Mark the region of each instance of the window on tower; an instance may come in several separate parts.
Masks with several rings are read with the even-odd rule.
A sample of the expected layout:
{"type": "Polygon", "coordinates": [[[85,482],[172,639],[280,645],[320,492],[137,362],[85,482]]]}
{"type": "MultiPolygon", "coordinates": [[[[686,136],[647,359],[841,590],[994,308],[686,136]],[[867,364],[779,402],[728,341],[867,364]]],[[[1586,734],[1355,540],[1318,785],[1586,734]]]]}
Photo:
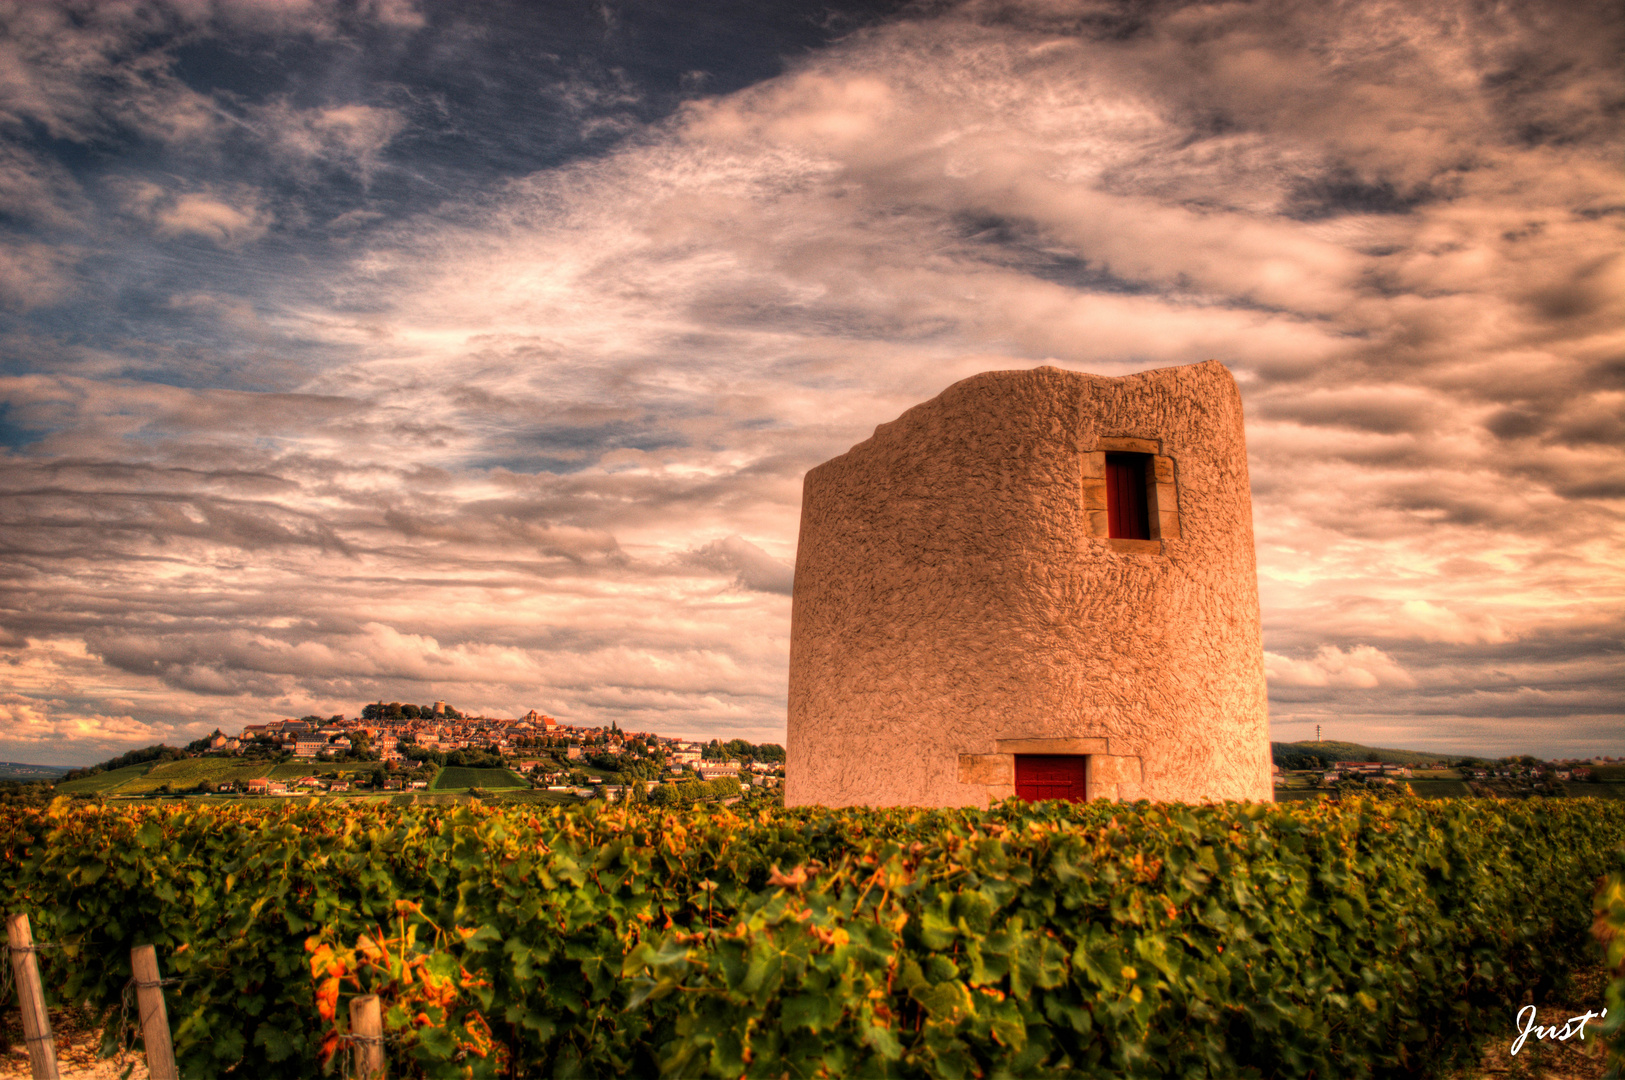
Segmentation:
{"type": "Polygon", "coordinates": [[[1147,501],[1147,474],[1151,454],[1118,452],[1106,454],[1106,493],[1108,532],[1109,538],[1143,540],[1152,538],[1147,501]]]}

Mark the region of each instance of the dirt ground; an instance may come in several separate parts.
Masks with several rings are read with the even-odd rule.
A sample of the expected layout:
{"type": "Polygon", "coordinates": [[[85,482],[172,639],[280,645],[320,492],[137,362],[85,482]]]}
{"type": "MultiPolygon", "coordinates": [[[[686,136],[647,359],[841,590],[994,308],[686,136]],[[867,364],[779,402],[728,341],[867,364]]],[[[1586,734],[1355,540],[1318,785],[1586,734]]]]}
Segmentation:
{"type": "MultiPolygon", "coordinates": [[[[124,1076],[126,1066],[133,1066],[126,1080],[148,1080],[148,1073],[138,1045],[122,1059],[98,1060],[101,1024],[98,1016],[93,1011],[82,1009],[63,1009],[51,1011],[52,1030],[55,1040],[59,1072],[63,1080],[118,1080],[124,1076]]],[[[0,1047],[5,1051],[0,1057],[0,1078],[31,1077],[30,1066],[21,1028],[20,1016],[14,1003],[5,1002],[4,1024],[0,1026],[0,1047]]]]}
{"type": "MultiPolygon", "coordinates": [[[[1587,1024],[1584,1041],[1577,1037],[1564,1042],[1553,1040],[1537,1040],[1531,1033],[1515,1057],[1509,1051],[1519,1029],[1515,1016],[1508,1015],[1505,1037],[1490,1040],[1476,1069],[1455,1073],[1450,1080],[1601,1080],[1607,1070],[1607,1053],[1594,1033],[1595,1020],[1587,1024]]],[[[1600,1012],[1608,979],[1606,969],[1599,965],[1576,972],[1572,991],[1565,1000],[1539,1004],[1536,1023],[1541,1026],[1561,1026],[1569,1019],[1589,1012],[1600,1012]]]]}

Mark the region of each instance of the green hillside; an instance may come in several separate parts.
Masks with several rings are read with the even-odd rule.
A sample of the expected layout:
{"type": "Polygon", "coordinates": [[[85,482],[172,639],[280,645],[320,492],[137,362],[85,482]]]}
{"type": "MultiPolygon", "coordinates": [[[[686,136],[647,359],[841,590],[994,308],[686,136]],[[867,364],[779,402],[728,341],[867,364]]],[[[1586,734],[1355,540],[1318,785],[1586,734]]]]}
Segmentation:
{"type": "Polygon", "coordinates": [[[1434,798],[1468,797],[1471,793],[1466,783],[1459,780],[1420,780],[1412,779],[1405,782],[1417,796],[1434,798]]]}
{"type": "Polygon", "coordinates": [[[1312,754],[1328,762],[1339,761],[1375,761],[1409,765],[1437,761],[1453,762],[1463,760],[1461,755],[1372,747],[1354,743],[1330,740],[1318,741],[1309,740],[1295,743],[1271,742],[1272,756],[1279,765],[1284,754],[1312,754]]]}
{"type": "Polygon", "coordinates": [[[144,775],[120,787],[121,794],[136,794],[154,791],[166,784],[178,791],[189,789],[202,782],[213,784],[242,782],[265,775],[271,766],[264,762],[245,763],[240,759],[224,757],[198,757],[160,763],[144,775]]]}
{"type": "Polygon", "coordinates": [[[55,790],[61,794],[86,794],[109,793],[119,788],[126,783],[134,781],[141,777],[152,767],[150,763],[143,763],[105,772],[58,784],[55,790]]]}
{"type": "Polygon", "coordinates": [[[289,780],[302,778],[308,776],[329,776],[336,775],[347,778],[362,774],[370,774],[382,766],[372,763],[336,763],[329,761],[297,760],[276,765],[268,775],[272,780],[289,780]]]}

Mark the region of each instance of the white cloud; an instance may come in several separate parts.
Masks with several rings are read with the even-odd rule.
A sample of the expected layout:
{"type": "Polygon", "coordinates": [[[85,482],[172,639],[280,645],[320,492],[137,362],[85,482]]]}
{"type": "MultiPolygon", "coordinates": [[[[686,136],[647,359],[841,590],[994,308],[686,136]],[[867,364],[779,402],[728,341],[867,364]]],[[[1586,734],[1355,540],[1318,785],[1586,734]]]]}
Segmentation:
{"type": "Polygon", "coordinates": [[[397,110],[355,103],[336,106],[300,109],[283,100],[259,108],[255,113],[255,122],[264,127],[277,150],[289,159],[296,170],[306,172],[318,165],[341,168],[356,174],[366,181],[379,167],[382,151],[406,126],[406,118],[397,110]]]}
{"type": "Polygon", "coordinates": [[[706,544],[692,554],[692,561],[700,565],[734,574],[736,583],[743,588],[789,596],[793,590],[793,568],[775,559],[759,547],[736,535],[706,544]]]}
{"type": "Polygon", "coordinates": [[[200,237],[224,248],[234,248],[264,237],[274,219],[255,191],[243,186],[227,193],[207,188],[190,191],[171,190],[146,180],[120,180],[113,183],[127,212],[149,223],[157,235],[168,238],[200,237]]]}
{"type": "Polygon", "coordinates": [[[263,237],[269,227],[271,217],[256,205],[233,205],[203,193],[181,194],[153,212],[153,219],[159,235],[171,237],[198,235],[223,247],[231,247],[263,237]]]}
{"type": "Polygon", "coordinates": [[[1334,645],[1322,645],[1311,658],[1297,660],[1269,652],[1265,653],[1266,674],[1271,686],[1294,687],[1332,687],[1354,689],[1374,689],[1380,687],[1414,687],[1417,681],[1391,658],[1380,650],[1364,645],[1354,646],[1346,651],[1334,645]]]}

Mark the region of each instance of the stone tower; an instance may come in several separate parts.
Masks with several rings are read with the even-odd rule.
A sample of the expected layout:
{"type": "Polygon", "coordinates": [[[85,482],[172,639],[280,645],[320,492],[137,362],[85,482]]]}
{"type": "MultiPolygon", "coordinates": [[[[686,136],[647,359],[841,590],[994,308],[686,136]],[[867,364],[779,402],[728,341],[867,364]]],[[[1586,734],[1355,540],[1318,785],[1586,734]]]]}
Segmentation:
{"type": "Polygon", "coordinates": [[[795,575],[789,681],[786,804],[978,806],[1013,795],[1196,801],[1272,798],[1266,694],[1241,399],[1227,368],[1214,361],[1114,378],[1044,368],[974,375],[877,429],[872,438],[807,473],[795,575]]]}

